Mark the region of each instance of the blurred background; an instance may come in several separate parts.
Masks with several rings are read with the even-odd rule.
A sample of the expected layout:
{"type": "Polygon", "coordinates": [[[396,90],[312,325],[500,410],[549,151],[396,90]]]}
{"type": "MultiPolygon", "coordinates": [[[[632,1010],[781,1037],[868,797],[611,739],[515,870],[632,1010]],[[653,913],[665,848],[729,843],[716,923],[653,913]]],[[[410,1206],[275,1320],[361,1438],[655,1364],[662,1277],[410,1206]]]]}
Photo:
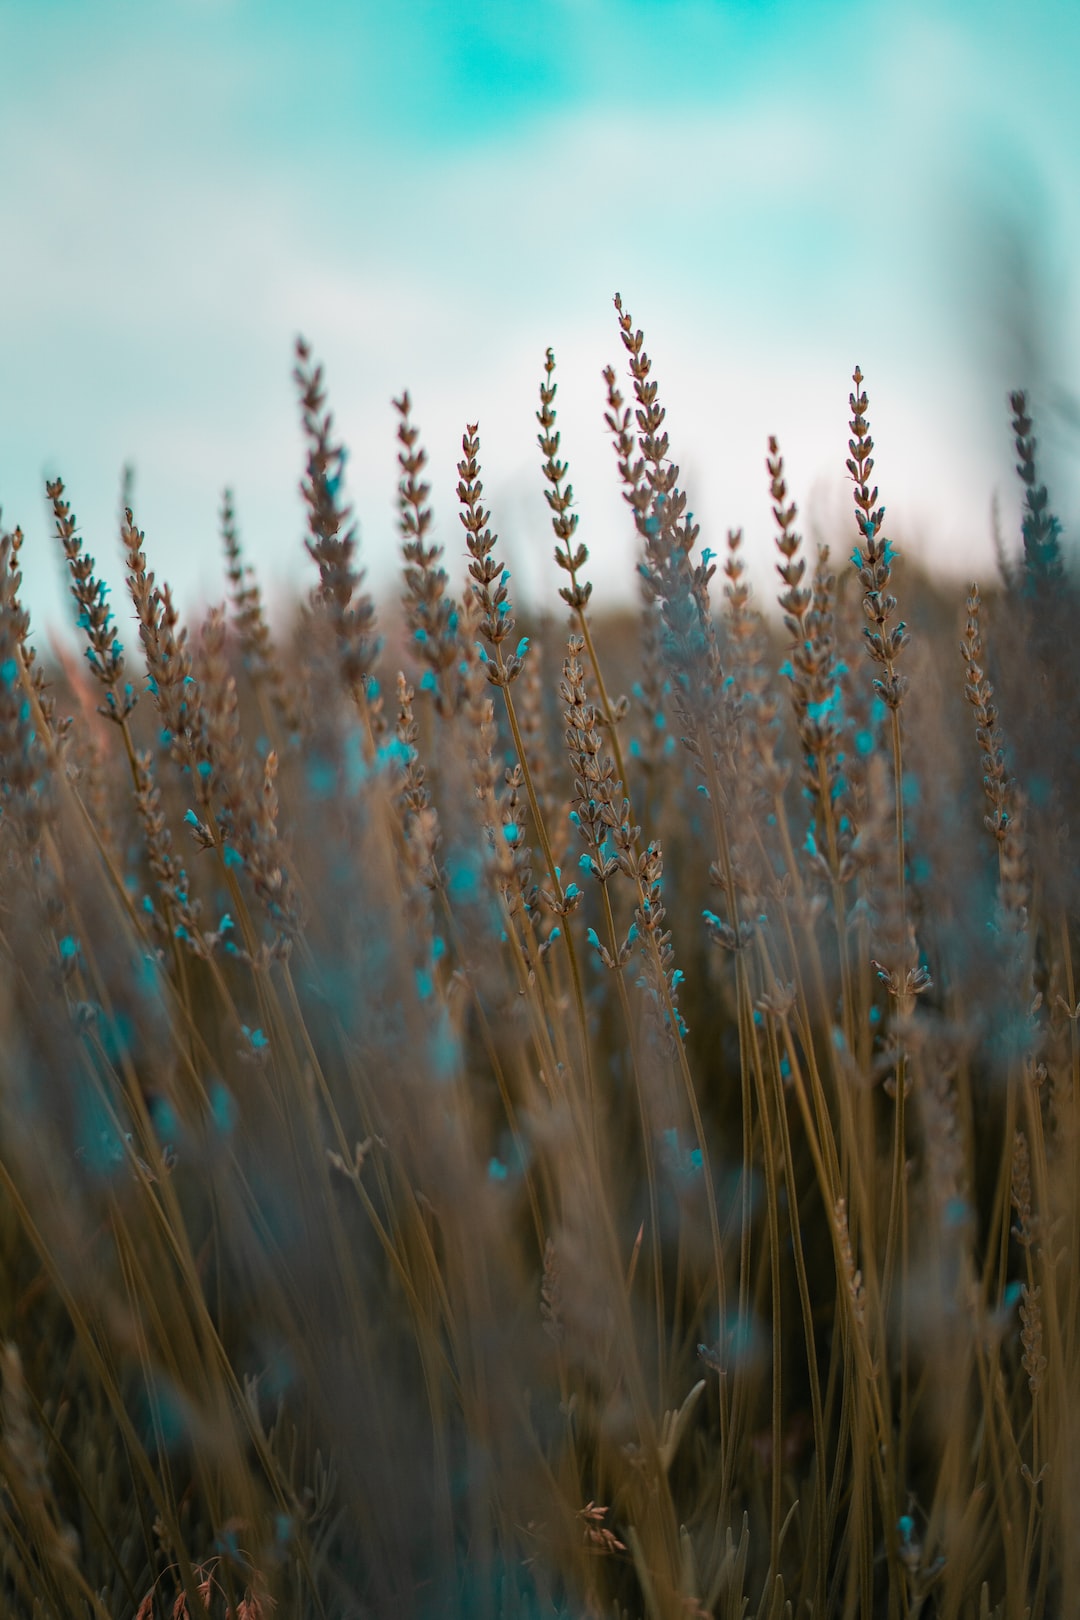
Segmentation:
{"type": "Polygon", "coordinates": [[[1080,7],[1046,0],[874,4],[864,0],[504,0],[341,0],[0,0],[0,504],[5,527],[24,526],[26,589],[38,633],[70,623],[58,548],[45,513],[44,479],[63,476],[87,545],[120,592],[117,510],[126,463],[151,564],[189,607],[223,597],[217,514],[223,485],[233,487],[242,536],[274,602],[314,580],[302,543],[302,447],[291,371],[294,336],[304,333],[326,365],[370,579],[380,592],[395,588],[395,395],[407,386],[430,458],[437,522],[454,577],[462,574],[454,472],[465,422],[480,422],[486,494],[523,596],[552,601],[556,584],[533,415],[546,345],[557,351],[560,419],[600,609],[635,600],[634,545],[603,424],[605,363],[625,371],[611,299],[618,290],[645,336],[703,543],[721,549],[727,527],[743,526],[757,586],[771,594],[772,534],[764,460],[768,434],[778,434],[805,526],[846,556],[855,537],[845,473],[850,372],[863,367],[889,533],[929,565],[956,578],[993,573],[992,502],[998,492],[1005,542],[1017,546],[1019,509],[1005,392],[1031,388],[1045,476],[1067,528],[1076,505],[1077,327],[1070,271],[1079,241],[1080,7]]]}

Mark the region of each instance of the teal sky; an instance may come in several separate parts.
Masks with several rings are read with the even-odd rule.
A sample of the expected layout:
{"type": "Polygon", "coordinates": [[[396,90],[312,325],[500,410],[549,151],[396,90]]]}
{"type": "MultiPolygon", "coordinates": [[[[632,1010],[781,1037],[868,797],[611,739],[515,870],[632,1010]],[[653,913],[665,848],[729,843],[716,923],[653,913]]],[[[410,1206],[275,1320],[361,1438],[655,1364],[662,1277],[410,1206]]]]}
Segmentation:
{"type": "Polygon", "coordinates": [[[232,484],[248,552],[277,590],[310,582],[297,492],[303,457],[290,374],[293,337],[304,331],[326,363],[372,581],[386,587],[396,562],[393,394],[408,386],[432,461],[439,535],[459,569],[454,466],[465,421],[480,420],[486,491],[525,590],[554,589],[533,415],[545,346],[559,358],[561,424],[600,601],[631,595],[633,549],[602,424],[602,365],[622,359],[610,300],[617,289],[646,333],[692,503],[715,549],[729,526],[744,526],[762,588],[769,588],[771,532],[763,461],[768,433],[780,435],[795,497],[842,556],[854,538],[844,481],[850,372],[857,360],[868,377],[879,481],[895,537],[952,573],[990,573],[990,498],[998,487],[1008,535],[1016,514],[1004,389],[1032,386],[1054,494],[1067,519],[1075,509],[1077,337],[1071,271],[1079,246],[1080,8],[1067,4],[733,3],[729,0],[551,0],[547,5],[242,0],[0,0],[0,508],[27,531],[28,593],[39,629],[67,613],[42,493],[45,475],[62,474],[88,545],[119,587],[116,510],[122,464],[134,464],[136,514],[154,567],[190,602],[221,596],[216,513],[223,484],[232,484]]]}

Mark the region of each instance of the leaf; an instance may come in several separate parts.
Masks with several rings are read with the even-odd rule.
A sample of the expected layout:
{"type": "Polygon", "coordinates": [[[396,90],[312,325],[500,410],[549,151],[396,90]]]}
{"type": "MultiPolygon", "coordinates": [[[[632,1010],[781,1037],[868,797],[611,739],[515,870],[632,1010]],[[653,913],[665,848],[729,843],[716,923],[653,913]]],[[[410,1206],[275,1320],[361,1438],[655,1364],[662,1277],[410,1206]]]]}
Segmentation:
{"type": "Polygon", "coordinates": [[[705,1386],[705,1380],[701,1379],[691,1390],[677,1412],[670,1411],[666,1412],[662,1421],[658,1455],[665,1474],[669,1471],[688,1420],[705,1386]]]}

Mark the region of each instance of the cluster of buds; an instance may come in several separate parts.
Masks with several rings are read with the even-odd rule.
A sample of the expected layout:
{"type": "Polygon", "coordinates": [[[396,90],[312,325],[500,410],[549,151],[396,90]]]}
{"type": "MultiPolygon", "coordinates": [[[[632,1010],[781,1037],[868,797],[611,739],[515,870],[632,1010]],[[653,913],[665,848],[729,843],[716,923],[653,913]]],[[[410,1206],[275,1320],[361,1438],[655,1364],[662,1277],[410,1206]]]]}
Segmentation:
{"type": "Polygon", "coordinates": [[[866,416],[868,397],[861,387],[864,377],[857,366],[853,375],[856,391],[850,395],[851,420],[850,458],[846,465],[856,485],[855,498],[856,518],[864,545],[855,547],[853,561],[864,590],[863,606],[870,623],[864,630],[871,658],[884,670],[882,676],[874,681],[874,686],[889,709],[898,711],[907,687],[907,678],[895,672],[895,660],[909,638],[904,621],[889,626],[898,604],[890,592],[891,564],[896,552],[889,541],[879,536],[885,515],[885,507],[875,507],[879,489],[870,490],[869,483],[874,464],[872,456],[873,445],[866,416]]]}
{"type": "Polygon", "coordinates": [[[375,608],[370,594],[361,591],[363,574],[356,566],[357,535],[350,508],[341,497],[347,451],[333,439],[333,417],[327,406],[322,367],[313,363],[310,349],[303,340],[297,340],[294,379],[299,390],[304,431],[308,442],[307,470],[301,489],[306,508],[309,534],[305,547],[321,573],[314,604],[330,624],[339,652],[342,677],[349,692],[366,700],[374,732],[381,730],[381,717],[372,698],[377,697],[371,673],[380,646],[375,631],[375,608]]]}
{"type": "Polygon", "coordinates": [[[459,611],[447,591],[448,575],[441,561],[444,548],[425,539],[433,521],[429,484],[421,479],[428,457],[419,440],[419,430],[411,420],[411,400],[407,391],[393,402],[400,418],[398,427],[400,480],[398,485],[400,525],[406,589],[405,614],[412,633],[416,657],[426,666],[420,684],[421,691],[433,693],[436,710],[443,718],[456,711],[461,692],[455,676],[459,663],[459,611]]]}
{"type": "Polygon", "coordinates": [[[491,514],[482,505],[483,486],[479,476],[479,446],[478,425],[468,425],[462,441],[463,458],[458,464],[458,497],[463,509],[459,515],[466,532],[466,542],[471,561],[468,570],[472,583],[472,592],[480,609],[479,630],[497,655],[493,661],[482,647],[479,654],[491,684],[506,688],[519,676],[528,647],[528,638],[521,638],[514,653],[504,653],[503,646],[514,632],[515,624],[508,589],[510,574],[492,555],[497,538],[488,526],[491,514]]]}
{"type": "Polygon", "coordinates": [[[559,595],[574,612],[583,613],[592,594],[592,583],[578,580],[577,575],[588,560],[588,549],[581,543],[571,547],[578,525],[578,515],[571,510],[573,499],[573,485],[563,483],[568,471],[568,463],[559,459],[561,436],[556,426],[554,403],[557,387],[553,379],[555,360],[553,349],[548,348],[545,361],[545,379],[540,388],[541,407],[536,416],[541,430],[537,440],[544,456],[543,473],[549,487],[543,492],[552,514],[552,523],[557,542],[554,555],[557,566],[570,576],[570,586],[560,586],[559,595]]]}
{"type": "Polygon", "coordinates": [[[59,479],[47,483],[46,489],[53,508],[57,535],[63,547],[71,575],[71,590],[79,611],[77,622],[87,637],[86,657],[94,677],[105,689],[105,700],[98,713],[118,724],[124,722],[135,707],[137,696],[131,683],[126,682],[118,696],[117,690],[125,671],[123,649],[114,629],[112,612],[107,603],[108,587],[105,581],[96,577],[94,559],[83,551],[75,517],[64,497],[64,484],[59,479]]]}

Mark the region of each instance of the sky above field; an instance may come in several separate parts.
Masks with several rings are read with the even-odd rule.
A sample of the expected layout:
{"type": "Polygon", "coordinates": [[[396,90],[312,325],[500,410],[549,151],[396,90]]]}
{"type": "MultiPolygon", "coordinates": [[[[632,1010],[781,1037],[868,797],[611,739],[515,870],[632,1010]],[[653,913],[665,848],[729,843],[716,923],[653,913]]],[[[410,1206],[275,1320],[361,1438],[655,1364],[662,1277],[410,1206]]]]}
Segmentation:
{"type": "Polygon", "coordinates": [[[407,386],[430,458],[437,526],[453,574],[462,572],[454,471],[465,423],[479,421],[486,496],[522,593],[549,601],[556,585],[533,419],[546,346],[557,352],[561,429],[600,603],[633,600],[634,545],[603,424],[602,366],[623,361],[611,298],[620,291],[652,354],[676,457],[707,545],[742,526],[761,590],[770,590],[772,528],[764,463],[768,434],[778,434],[805,525],[846,558],[855,535],[845,471],[850,374],[857,361],[867,377],[879,483],[895,540],[954,575],[991,574],[991,499],[999,491],[1006,540],[1014,540],[1018,509],[1004,390],[1032,387],[1048,477],[1066,521],[1079,506],[1071,470],[1079,445],[1077,322],[1070,270],[1080,247],[1079,7],[1072,3],[665,0],[289,2],[282,0],[0,0],[0,503],[4,525],[25,528],[27,593],[40,629],[65,622],[62,572],[42,493],[46,476],[63,476],[87,545],[121,594],[117,515],[122,466],[134,467],[134,505],[152,565],[192,605],[222,597],[217,515],[222,486],[231,485],[247,550],[274,595],[311,584],[297,487],[304,460],[290,366],[301,331],[325,363],[371,582],[392,589],[397,556],[394,396],[407,386]]]}

